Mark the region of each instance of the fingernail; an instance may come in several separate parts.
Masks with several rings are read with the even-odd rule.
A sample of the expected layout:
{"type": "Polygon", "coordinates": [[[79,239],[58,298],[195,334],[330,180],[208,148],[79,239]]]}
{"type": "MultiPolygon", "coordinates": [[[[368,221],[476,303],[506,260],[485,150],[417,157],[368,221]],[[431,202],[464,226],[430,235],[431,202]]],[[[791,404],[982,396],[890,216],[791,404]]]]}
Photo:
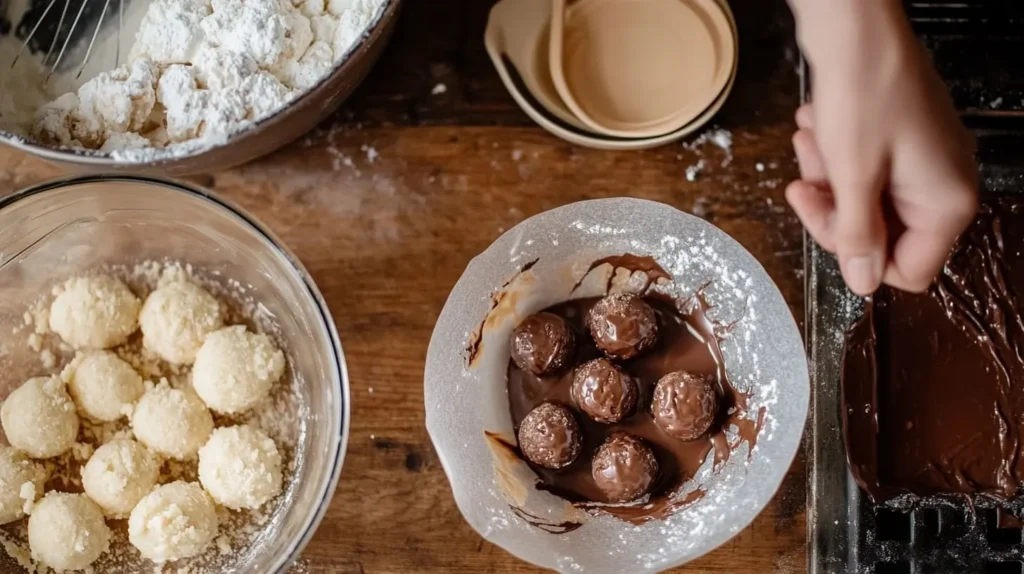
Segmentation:
{"type": "Polygon", "coordinates": [[[877,289],[881,282],[882,270],[882,260],[876,256],[856,256],[847,258],[843,266],[844,276],[849,287],[856,294],[864,296],[870,295],[877,289]]]}

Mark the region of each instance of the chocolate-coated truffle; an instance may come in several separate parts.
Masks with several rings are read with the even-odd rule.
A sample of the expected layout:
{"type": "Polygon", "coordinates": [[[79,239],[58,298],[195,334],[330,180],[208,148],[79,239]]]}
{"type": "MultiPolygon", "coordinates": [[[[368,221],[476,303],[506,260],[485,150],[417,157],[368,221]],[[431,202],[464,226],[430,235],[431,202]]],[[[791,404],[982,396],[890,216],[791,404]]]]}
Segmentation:
{"type": "Polygon", "coordinates": [[[639,296],[632,294],[615,294],[603,298],[594,305],[588,314],[586,323],[595,344],[608,356],[614,359],[629,359],[638,355],[651,347],[655,343],[657,332],[657,320],[654,310],[639,296]]]}
{"type": "Polygon", "coordinates": [[[654,390],[651,410],[655,423],[669,436],[685,441],[694,440],[705,434],[713,423],[717,413],[718,397],[711,377],[682,371],[677,371],[663,376],[656,385],[654,390]]]}
{"type": "Polygon", "coordinates": [[[592,475],[596,485],[604,493],[606,502],[613,503],[631,502],[648,493],[657,476],[658,470],[658,462],[653,452],[640,438],[624,433],[615,433],[600,446],[592,461],[592,475]]]}
{"type": "Polygon", "coordinates": [[[582,436],[578,424],[568,408],[554,403],[547,402],[538,406],[528,413],[521,423],[518,436],[520,449],[528,460],[540,466],[555,470],[569,466],[578,456],[582,448],[582,436]]]}
{"type": "Polygon", "coordinates": [[[571,388],[571,396],[577,407],[597,422],[608,424],[619,422],[633,414],[637,404],[639,392],[636,381],[605,358],[598,358],[581,365],[575,372],[571,388]]]}
{"type": "Polygon", "coordinates": [[[538,376],[557,373],[567,368],[573,360],[575,353],[574,335],[572,329],[562,317],[548,312],[540,312],[528,317],[513,330],[511,341],[511,358],[519,368],[538,376]]]}

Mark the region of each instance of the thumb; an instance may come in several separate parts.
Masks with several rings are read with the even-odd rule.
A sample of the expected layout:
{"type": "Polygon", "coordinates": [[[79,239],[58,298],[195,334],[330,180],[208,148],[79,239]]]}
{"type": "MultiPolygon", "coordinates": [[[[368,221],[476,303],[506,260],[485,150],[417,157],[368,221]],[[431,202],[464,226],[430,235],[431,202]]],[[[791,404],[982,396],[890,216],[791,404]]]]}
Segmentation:
{"type": "MultiPolygon", "coordinates": [[[[883,180],[880,176],[868,177],[843,178],[833,182],[836,207],[834,235],[835,246],[843,276],[852,292],[862,296],[871,295],[881,284],[887,258],[887,233],[882,203],[883,180]]],[[[866,170],[861,173],[882,174],[884,170],[866,170]]]]}

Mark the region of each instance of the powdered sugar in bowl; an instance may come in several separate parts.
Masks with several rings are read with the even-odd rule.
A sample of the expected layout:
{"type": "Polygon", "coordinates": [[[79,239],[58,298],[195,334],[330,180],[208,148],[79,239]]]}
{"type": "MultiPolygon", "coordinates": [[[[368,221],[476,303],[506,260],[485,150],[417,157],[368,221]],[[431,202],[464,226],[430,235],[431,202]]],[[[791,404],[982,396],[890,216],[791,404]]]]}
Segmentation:
{"type": "MultiPolygon", "coordinates": [[[[347,446],[350,404],[347,372],[340,341],[325,302],[308,273],[275,235],[240,209],[201,189],[139,177],[82,177],[46,183],[0,199],[0,399],[28,378],[57,371],[73,356],[38,318],[53,298],[52,289],[71,277],[101,273],[122,280],[143,300],[159,274],[183,273],[216,297],[225,309],[225,325],[241,325],[269,336],[284,353],[286,365],[269,396],[239,415],[213,415],[217,425],[250,425],[272,437],[281,455],[284,478],[282,491],[256,510],[218,510],[220,525],[217,539],[199,555],[174,562],[174,568],[195,572],[285,572],[310,539],[325,514],[336,486],[347,446]]],[[[112,533],[110,549],[93,564],[95,571],[113,574],[153,570],[154,566],[129,545],[123,521],[107,521],[112,533]]],[[[0,526],[0,572],[24,572],[23,521],[0,526]]],[[[52,483],[65,477],[51,477],[46,489],[81,493],[75,462],[91,456],[74,451],[88,446],[92,435],[79,434],[79,443],[67,453],[70,461],[67,483],[52,483]]],[[[196,483],[195,463],[166,460],[161,469],[160,485],[179,480],[196,483]]],[[[190,372],[173,370],[166,373],[171,385],[190,385],[190,372]]],[[[152,364],[121,354],[148,381],[152,364]]],[[[64,459],[53,459],[58,468],[64,459]]]]}
{"type": "Polygon", "coordinates": [[[394,28],[402,0],[158,0],[109,2],[85,0],[72,6],[21,1],[0,4],[0,120],[0,142],[80,171],[126,171],[168,175],[183,175],[224,169],[261,156],[296,139],[333,112],[364,78],[380,56],[394,28]]]}
{"type": "MultiPolygon", "coordinates": [[[[809,375],[800,333],[784,299],[761,265],[733,239],[707,222],[662,204],[632,198],[579,202],[530,218],[503,235],[471,263],[453,290],[435,328],[428,353],[425,377],[426,423],[464,518],[485,538],[528,562],[563,572],[656,572],[686,563],[718,547],[749,524],[775,494],[800,445],[809,402],[809,375]],[[646,292],[646,288],[677,301],[698,299],[707,304],[706,316],[715,327],[729,383],[746,398],[739,416],[725,425],[721,442],[661,509],[641,500],[636,509],[573,503],[536,487],[539,476],[520,458],[512,422],[508,382],[510,333],[525,317],[562,302],[619,291],[646,292]],[[672,279],[650,271],[652,262],[672,279]]],[[[575,464],[590,464],[584,452],[575,464]]]]}

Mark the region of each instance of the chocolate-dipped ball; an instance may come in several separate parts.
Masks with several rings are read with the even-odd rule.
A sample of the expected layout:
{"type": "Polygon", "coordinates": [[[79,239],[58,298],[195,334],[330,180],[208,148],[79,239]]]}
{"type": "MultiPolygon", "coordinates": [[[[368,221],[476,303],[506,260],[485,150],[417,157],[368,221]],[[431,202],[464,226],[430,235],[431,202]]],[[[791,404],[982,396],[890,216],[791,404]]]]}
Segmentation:
{"type": "Polygon", "coordinates": [[[627,433],[614,433],[598,449],[592,461],[592,475],[596,485],[604,494],[606,502],[613,503],[631,502],[648,493],[657,476],[658,470],[658,463],[653,451],[640,439],[627,433]]]}
{"type": "Polygon", "coordinates": [[[575,344],[573,331],[563,318],[549,312],[540,312],[528,317],[513,330],[511,341],[511,358],[519,368],[538,376],[557,373],[567,368],[573,360],[575,353],[575,344]]]}
{"type": "Polygon", "coordinates": [[[528,460],[540,466],[554,470],[563,468],[571,464],[578,456],[582,448],[582,436],[578,424],[568,408],[554,403],[547,402],[541,404],[528,413],[521,423],[518,436],[520,449],[528,460]]]}
{"type": "Polygon", "coordinates": [[[654,310],[639,296],[632,294],[615,294],[603,298],[592,307],[588,314],[586,322],[591,335],[597,346],[609,357],[615,359],[629,359],[638,355],[653,346],[657,333],[657,320],[654,310]]]}
{"type": "Polygon", "coordinates": [[[713,423],[717,413],[718,401],[712,378],[706,375],[700,375],[682,371],[677,371],[663,376],[656,385],[654,390],[651,410],[655,423],[669,436],[685,441],[694,440],[705,434],[713,423]]]}
{"type": "Polygon", "coordinates": [[[607,424],[616,423],[632,415],[636,408],[639,392],[636,381],[605,358],[598,358],[583,364],[575,372],[571,388],[571,396],[577,407],[595,421],[607,424]]]}

